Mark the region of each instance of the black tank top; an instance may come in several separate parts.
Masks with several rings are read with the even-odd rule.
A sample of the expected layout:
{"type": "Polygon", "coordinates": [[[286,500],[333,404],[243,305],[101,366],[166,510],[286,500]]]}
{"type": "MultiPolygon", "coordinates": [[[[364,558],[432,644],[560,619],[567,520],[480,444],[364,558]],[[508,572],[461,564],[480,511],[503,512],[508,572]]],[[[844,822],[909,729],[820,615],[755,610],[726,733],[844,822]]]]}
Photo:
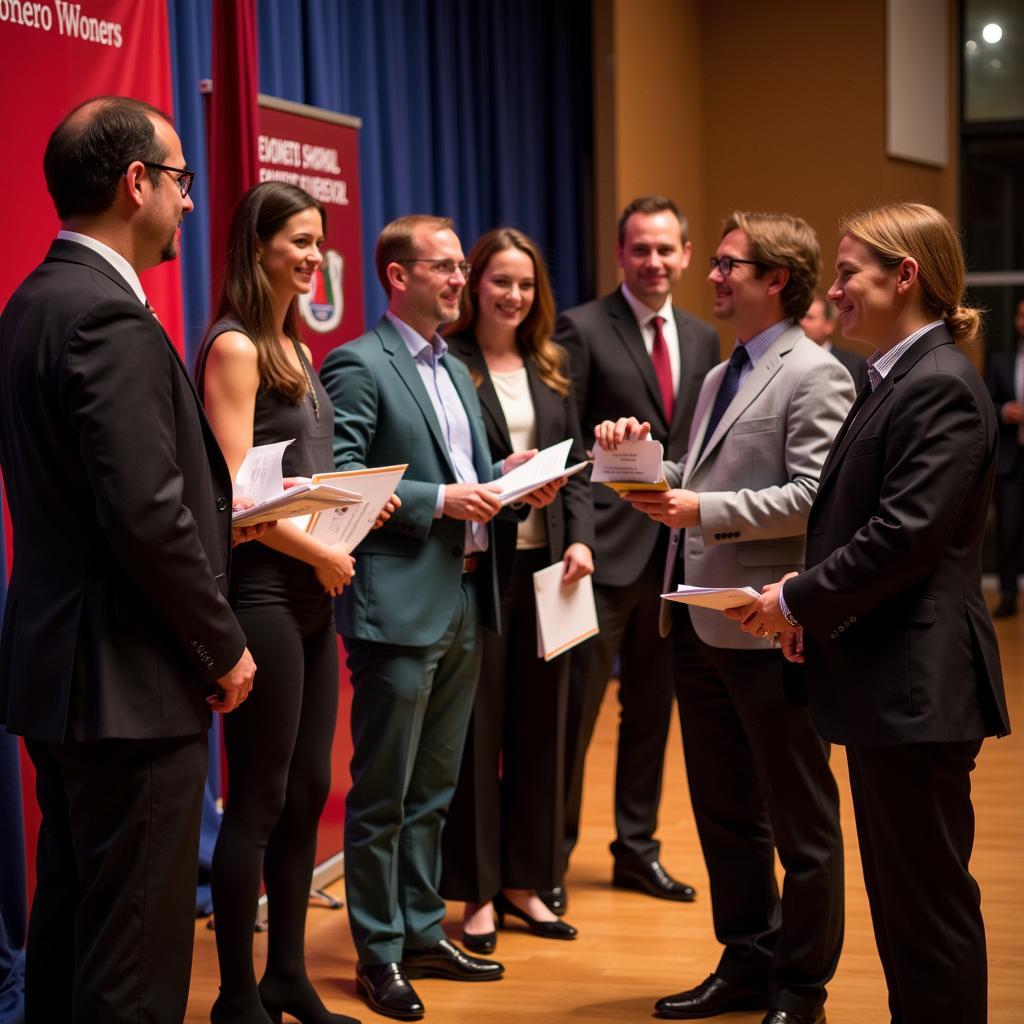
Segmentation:
{"type": "MultiPolygon", "coordinates": [[[[300,346],[295,344],[297,355],[315,392],[317,409],[308,390],[297,405],[276,389],[261,388],[257,394],[254,414],[253,445],[261,445],[294,438],[283,454],[282,467],[284,477],[304,476],[333,471],[333,408],[330,399],[300,346]]],[[[246,608],[283,604],[299,605],[311,612],[330,600],[309,564],[274,550],[257,541],[239,545],[233,550],[230,579],[230,601],[235,608],[246,608]]],[[[223,318],[212,327],[202,351],[197,372],[198,390],[203,397],[206,356],[215,338],[226,331],[248,332],[233,318],[223,318]]]]}

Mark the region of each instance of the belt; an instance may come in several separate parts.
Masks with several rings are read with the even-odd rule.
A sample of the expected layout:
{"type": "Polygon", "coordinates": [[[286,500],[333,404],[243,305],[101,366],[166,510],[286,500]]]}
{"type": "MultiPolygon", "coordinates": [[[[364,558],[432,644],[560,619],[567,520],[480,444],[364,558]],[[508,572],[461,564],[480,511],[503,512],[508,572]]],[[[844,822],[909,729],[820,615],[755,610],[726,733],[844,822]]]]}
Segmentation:
{"type": "Polygon", "coordinates": [[[477,552],[463,558],[463,574],[469,574],[474,572],[479,568],[480,562],[480,556],[477,552]]]}

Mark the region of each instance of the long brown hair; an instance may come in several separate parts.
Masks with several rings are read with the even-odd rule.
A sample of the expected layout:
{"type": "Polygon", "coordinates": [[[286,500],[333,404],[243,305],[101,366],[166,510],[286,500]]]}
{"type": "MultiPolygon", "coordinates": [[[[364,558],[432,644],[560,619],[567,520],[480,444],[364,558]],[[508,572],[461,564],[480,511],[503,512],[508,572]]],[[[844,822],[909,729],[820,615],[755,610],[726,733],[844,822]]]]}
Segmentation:
{"type": "Polygon", "coordinates": [[[963,305],[965,267],[962,247],[954,227],[946,217],[931,206],[917,203],[894,203],[846,217],[840,225],[840,235],[848,235],[864,244],[881,266],[891,269],[897,266],[906,258],[913,258],[918,264],[918,275],[925,312],[944,321],[957,343],[977,340],[981,326],[981,311],[963,305]]]}
{"type": "MultiPolygon", "coordinates": [[[[533,305],[516,333],[517,345],[523,357],[533,363],[542,382],[564,398],[569,392],[569,380],[564,371],[564,351],[552,341],[555,319],[555,304],[545,263],[536,243],[521,231],[510,227],[498,227],[487,232],[478,239],[468,257],[472,267],[467,285],[462,291],[460,316],[457,321],[443,329],[443,335],[474,331],[479,313],[476,298],[480,280],[493,256],[508,249],[517,249],[529,255],[534,268],[535,292],[533,305]]],[[[481,380],[473,373],[474,382],[479,388],[481,380]]]]}
{"type": "MultiPolygon", "coordinates": [[[[297,405],[306,395],[308,384],[304,373],[289,362],[278,343],[270,283],[258,259],[258,245],[269,241],[292,216],[312,207],[319,212],[323,227],[326,232],[326,214],[322,205],[305,191],[288,183],[268,181],[249,188],[234,211],[229,233],[227,261],[211,326],[224,317],[236,319],[256,347],[261,388],[279,391],[297,405]]],[[[286,337],[301,345],[296,297],[292,299],[286,314],[283,327],[286,337]]],[[[197,377],[201,378],[209,345],[214,340],[207,335],[197,359],[197,377]]]]}

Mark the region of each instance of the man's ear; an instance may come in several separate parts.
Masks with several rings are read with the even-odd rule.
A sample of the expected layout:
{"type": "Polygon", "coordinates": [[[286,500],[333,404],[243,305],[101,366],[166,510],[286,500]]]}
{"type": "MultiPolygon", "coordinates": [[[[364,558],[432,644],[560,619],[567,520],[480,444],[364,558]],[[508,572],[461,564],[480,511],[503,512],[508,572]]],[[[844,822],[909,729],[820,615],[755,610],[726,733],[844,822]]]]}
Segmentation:
{"type": "Polygon", "coordinates": [[[148,174],[148,170],[143,162],[137,160],[130,163],[123,177],[123,186],[127,199],[137,206],[141,206],[144,198],[143,183],[148,174]]]}
{"type": "Polygon", "coordinates": [[[896,285],[897,289],[897,293],[904,293],[909,290],[918,279],[919,275],[919,264],[914,258],[909,256],[904,258],[898,268],[896,285]]]}
{"type": "Polygon", "coordinates": [[[403,292],[407,290],[407,270],[400,264],[393,261],[386,266],[386,275],[390,285],[392,292],[397,291],[403,292]]]}
{"type": "Polygon", "coordinates": [[[776,267],[768,271],[766,275],[769,281],[768,294],[772,295],[781,293],[788,283],[790,275],[789,269],[784,267],[776,267]]]}

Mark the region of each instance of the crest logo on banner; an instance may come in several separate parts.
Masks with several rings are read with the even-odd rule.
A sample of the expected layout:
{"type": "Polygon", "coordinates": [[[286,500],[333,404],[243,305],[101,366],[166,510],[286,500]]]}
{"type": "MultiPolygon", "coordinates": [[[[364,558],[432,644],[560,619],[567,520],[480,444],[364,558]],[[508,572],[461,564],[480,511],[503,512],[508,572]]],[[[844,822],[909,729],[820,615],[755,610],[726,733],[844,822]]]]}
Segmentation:
{"type": "Polygon", "coordinates": [[[334,250],[327,250],[323,253],[324,261],[320,269],[314,275],[310,292],[299,296],[299,312],[305,324],[317,333],[327,333],[336,329],[342,321],[344,313],[344,297],[343,282],[344,260],[342,255],[334,250]]]}

